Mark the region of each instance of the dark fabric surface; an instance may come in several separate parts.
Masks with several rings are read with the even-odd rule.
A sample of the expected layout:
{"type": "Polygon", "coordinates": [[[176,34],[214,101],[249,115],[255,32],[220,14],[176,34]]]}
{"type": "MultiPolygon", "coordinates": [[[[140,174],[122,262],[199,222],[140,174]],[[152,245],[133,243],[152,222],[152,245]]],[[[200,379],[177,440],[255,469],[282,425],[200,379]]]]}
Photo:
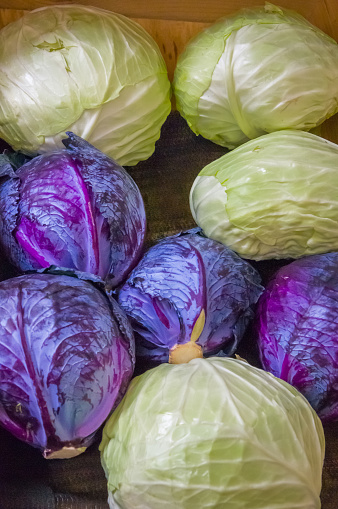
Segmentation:
{"type": "MultiPolygon", "coordinates": [[[[82,456],[69,460],[44,460],[39,451],[18,441],[4,430],[0,428],[0,509],[108,509],[106,483],[105,476],[100,464],[98,448],[100,432],[96,441],[82,456]]],[[[194,178],[205,165],[224,154],[226,150],[193,134],[177,113],[172,113],[163,127],[161,138],[157,144],[155,154],[147,161],[139,163],[136,167],[128,169],[140,188],[145,202],[148,223],[147,236],[147,246],[159,238],[195,226],[190,213],[188,197],[194,178]]],[[[322,509],[338,509],[338,423],[325,427],[326,443],[326,456],[323,474],[322,509]]],[[[257,352],[249,329],[239,348],[239,354],[253,364],[259,366],[257,352]]],[[[264,283],[284,262],[270,261],[255,264],[262,276],[264,283]]],[[[0,278],[11,276],[15,273],[3,262],[0,267],[0,278]]],[[[136,374],[142,372],[146,366],[137,366],[136,374]]]]}

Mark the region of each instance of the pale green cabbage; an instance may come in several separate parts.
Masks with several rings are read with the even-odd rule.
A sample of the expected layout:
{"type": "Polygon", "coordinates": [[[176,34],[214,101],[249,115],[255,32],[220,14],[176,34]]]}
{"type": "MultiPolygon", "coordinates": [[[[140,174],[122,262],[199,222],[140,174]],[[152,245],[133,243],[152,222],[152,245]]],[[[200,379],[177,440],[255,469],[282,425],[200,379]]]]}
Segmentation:
{"type": "Polygon", "coordinates": [[[310,130],[338,111],[338,43],[297,14],[269,4],[264,7],[241,11],[231,17],[221,20],[196,36],[188,45],[178,60],[173,82],[177,108],[195,133],[231,149],[246,141],[267,133],[286,128],[310,130]]]}
{"type": "Polygon", "coordinates": [[[177,365],[163,364],[134,379],[131,384],[124,399],[105,425],[100,447],[102,464],[107,475],[110,508],[125,509],[319,509],[324,448],[324,436],[321,422],[304,397],[288,384],[271,375],[240,360],[213,357],[208,359],[195,359],[186,364],[177,365]]]}
{"type": "Polygon", "coordinates": [[[123,165],[132,165],[148,157],[153,153],[162,125],[170,111],[170,84],[165,63],[155,42],[141,26],[123,16],[93,7],[65,5],[42,8],[26,14],[0,31],[0,136],[15,149],[30,154],[48,151],[60,145],[66,131],[71,131],[85,139],[123,165]]]}
{"type": "Polygon", "coordinates": [[[272,258],[296,258],[307,255],[338,251],[338,145],[310,133],[294,130],[286,130],[268,134],[246,143],[209,164],[199,173],[192,186],[190,193],[190,206],[194,219],[203,230],[206,236],[224,243],[245,258],[260,260],[272,258]]]}

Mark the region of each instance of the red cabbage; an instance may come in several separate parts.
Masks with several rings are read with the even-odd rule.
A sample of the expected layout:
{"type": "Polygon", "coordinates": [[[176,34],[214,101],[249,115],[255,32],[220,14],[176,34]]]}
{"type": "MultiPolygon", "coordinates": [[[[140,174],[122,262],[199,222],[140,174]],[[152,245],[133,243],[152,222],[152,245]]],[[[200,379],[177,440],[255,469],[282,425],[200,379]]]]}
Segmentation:
{"type": "Polygon", "coordinates": [[[253,308],[263,289],[260,285],[260,276],[254,268],[229,249],[220,243],[206,238],[198,233],[198,229],[163,239],[147,251],[118,293],[118,301],[125,311],[132,324],[135,334],[137,357],[156,362],[168,362],[170,352],[177,346],[193,342],[200,347],[204,356],[213,355],[221,351],[227,355],[232,355],[243,335],[249,320],[253,317],[253,308]]]}
{"type": "Polygon", "coordinates": [[[0,325],[0,423],[16,437],[40,449],[45,457],[69,457],[80,453],[92,442],[95,433],[124,395],[133,373],[135,358],[133,333],[124,313],[116,303],[92,283],[65,275],[41,274],[23,275],[0,283],[1,320],[0,325]]]}
{"type": "Polygon", "coordinates": [[[144,240],[146,223],[144,205],[139,189],[127,172],[110,158],[74,134],[68,132],[69,138],[64,141],[66,149],[39,156],[24,164],[14,173],[9,164],[2,164],[0,191],[0,240],[4,251],[15,266],[23,271],[48,267],[52,265],[64,267],[91,273],[107,279],[112,287],[120,283],[135,265],[140,255],[144,240]]]}
{"type": "Polygon", "coordinates": [[[257,327],[260,356],[264,368],[294,386],[305,396],[324,422],[338,419],[338,253],[330,253],[301,258],[279,269],[260,298],[257,313],[257,327]]]}

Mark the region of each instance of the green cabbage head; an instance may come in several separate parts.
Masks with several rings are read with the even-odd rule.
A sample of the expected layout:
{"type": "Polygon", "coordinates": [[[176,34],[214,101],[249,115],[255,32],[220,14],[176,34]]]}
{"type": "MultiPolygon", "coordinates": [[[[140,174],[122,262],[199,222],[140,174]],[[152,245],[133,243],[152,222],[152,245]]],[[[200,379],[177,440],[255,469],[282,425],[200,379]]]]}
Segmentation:
{"type": "Polygon", "coordinates": [[[274,258],[296,258],[307,255],[338,251],[338,145],[310,133],[294,130],[286,130],[268,134],[246,143],[209,164],[199,173],[192,186],[190,193],[190,206],[194,219],[207,236],[223,243],[245,258],[259,260],[274,258]]]}
{"type": "Polygon", "coordinates": [[[193,38],[179,58],[174,77],[174,91],[178,109],[194,132],[221,145],[232,149],[246,141],[270,132],[288,128],[308,131],[338,111],[338,43],[299,15],[268,3],[263,7],[244,10],[230,17],[222,19],[193,38]]]}
{"type": "Polygon", "coordinates": [[[151,156],[160,135],[160,129],[170,110],[170,84],[165,63],[155,42],[141,26],[123,16],[93,7],[77,5],[60,5],[42,8],[27,13],[20,19],[4,27],[0,32],[0,137],[7,141],[14,149],[30,154],[48,151],[60,146],[66,131],[71,131],[85,139],[123,165],[132,165],[151,156]]]}
{"type": "Polygon", "coordinates": [[[100,449],[102,462],[108,481],[109,503],[112,509],[319,509],[324,447],[324,437],[321,422],[305,398],[287,383],[241,360],[214,357],[207,359],[195,359],[184,365],[163,364],[135,378],[132,382],[123,401],[105,425],[100,449]]]}

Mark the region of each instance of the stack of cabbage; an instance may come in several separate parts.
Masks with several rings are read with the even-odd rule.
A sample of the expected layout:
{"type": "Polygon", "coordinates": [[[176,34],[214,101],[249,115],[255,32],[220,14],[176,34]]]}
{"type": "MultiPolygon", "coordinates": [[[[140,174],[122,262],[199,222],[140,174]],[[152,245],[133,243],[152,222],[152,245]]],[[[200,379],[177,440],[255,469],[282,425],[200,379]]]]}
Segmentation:
{"type": "Polygon", "coordinates": [[[229,18],[220,21],[192,40],[180,58],[175,73],[174,88],[179,109],[194,131],[222,145],[231,148],[245,144],[204,168],[196,179],[191,189],[190,202],[193,216],[206,235],[227,245],[244,257],[259,260],[273,258],[294,258],[338,249],[338,227],[337,185],[338,146],[305,132],[320,124],[338,110],[338,44],[299,15],[268,4],[263,8],[243,11],[229,18]]]}
{"type": "MultiPolygon", "coordinates": [[[[336,420],[338,416],[337,366],[338,362],[337,314],[338,284],[336,280],[336,257],[334,252],[338,250],[338,146],[316,135],[290,127],[309,129],[337,110],[338,44],[298,16],[268,5],[264,10],[251,11],[219,23],[197,38],[183,55],[177,69],[176,88],[183,113],[191,120],[187,101],[191,94],[188,83],[194,71],[193,57],[213,35],[222,47],[223,72],[227,73],[226,84],[232,84],[232,89],[216,88],[220,65],[216,66],[209,89],[199,101],[192,102],[197,113],[197,103],[203,105],[206,97],[212,100],[216,92],[231,110],[241,114],[233,117],[250,139],[265,131],[275,131],[246,142],[204,168],[196,178],[190,191],[190,204],[193,217],[208,237],[223,243],[245,258],[256,260],[301,258],[278,273],[262,296],[257,311],[257,334],[263,366],[300,389],[325,421],[336,420]],[[261,61],[254,76],[241,70],[240,61],[248,70],[261,50],[261,61]],[[251,45],[245,42],[249,34],[256,34],[251,45]],[[248,98],[249,82],[253,90],[250,104],[248,98]],[[318,255],[308,260],[307,255],[318,255]]],[[[191,122],[194,126],[214,122],[200,111],[191,122]]],[[[214,140],[226,143],[228,125],[224,125],[222,137],[214,140]]],[[[239,135],[236,145],[244,141],[239,135]]]]}
{"type": "Polygon", "coordinates": [[[164,61],[156,44],[140,26],[122,16],[90,7],[68,5],[35,10],[0,31],[0,136],[16,149],[30,155],[46,152],[27,161],[12,154],[2,155],[0,162],[0,241],[2,250],[18,271],[39,270],[46,273],[16,277],[0,283],[0,304],[2,311],[0,330],[0,423],[15,436],[40,449],[45,457],[69,457],[82,453],[93,440],[96,432],[123,395],[133,374],[135,362],[133,331],[121,308],[107,295],[104,286],[112,288],[125,279],[140,257],[146,230],[145,209],[140,191],[130,175],[107,154],[126,164],[134,164],[152,153],[162,125],[170,110],[170,86],[164,61]],[[88,138],[107,155],[82,139],[88,138]],[[60,272],[50,273],[49,266],[57,266],[60,272]]]}
{"type": "Polygon", "coordinates": [[[134,336],[130,325],[121,308],[107,294],[104,287],[114,287],[125,278],[140,257],[145,235],[145,211],[140,191],[128,173],[110,158],[74,134],[70,133],[64,142],[67,148],[35,157],[14,171],[10,163],[12,159],[4,154],[0,160],[0,233],[2,250],[19,271],[35,270],[43,273],[12,278],[0,283],[0,305],[1,309],[0,336],[0,423],[14,435],[41,450],[45,457],[70,457],[81,453],[92,442],[95,433],[124,394],[133,373],[135,362],[134,336]]]}
{"type": "Polygon", "coordinates": [[[0,304],[4,309],[0,330],[0,422],[19,438],[41,449],[46,458],[79,455],[92,440],[95,432],[124,394],[134,369],[134,329],[139,357],[165,363],[132,380],[126,395],[105,426],[101,453],[108,484],[110,508],[122,509],[223,509],[319,509],[325,435],[319,418],[303,395],[285,382],[238,359],[228,358],[236,349],[263,289],[257,271],[239,256],[256,259],[296,257],[338,249],[338,146],[303,131],[318,125],[337,110],[338,44],[298,16],[270,5],[217,23],[190,44],[178,63],[174,85],[178,106],[194,131],[230,148],[248,142],[206,167],[196,179],[190,195],[192,213],[201,229],[159,241],[140,261],[146,226],[142,196],[129,174],[97,148],[128,165],[150,156],[170,107],[169,84],[163,60],[154,42],[138,26],[122,17],[96,9],[70,5],[37,10],[1,31],[0,58],[1,109],[0,134],[14,148],[31,155],[58,147],[69,129],[64,149],[38,156],[15,171],[7,158],[0,169],[1,246],[18,270],[37,269],[46,273],[22,276],[0,284],[0,304]],[[105,292],[115,287],[119,304],[105,292]]]}
{"type": "MultiPolygon", "coordinates": [[[[229,148],[246,143],[203,169],[192,186],[190,200],[192,213],[205,235],[251,259],[291,258],[338,249],[338,146],[306,132],[337,111],[338,45],[299,16],[269,5],[262,9],[246,12],[217,24],[201,34],[188,46],[178,63],[174,84],[178,107],[194,131],[229,148]]],[[[191,360],[185,365],[164,364],[134,379],[123,401],[105,426],[101,447],[102,461],[108,481],[110,507],[118,509],[196,508],[267,509],[319,509],[324,438],[320,421],[310,404],[296,389],[267,373],[236,359],[212,358],[191,360]]],[[[165,268],[169,276],[158,286],[153,286],[162,270],[159,248],[145,257],[132,273],[121,290],[119,299],[131,320],[135,333],[139,335],[142,355],[159,356],[164,346],[174,343],[173,333],[179,320],[184,331],[191,330],[190,344],[200,342],[207,353],[208,339],[213,337],[208,300],[212,292],[205,294],[201,311],[192,321],[188,314],[198,301],[193,295],[195,286],[188,283],[183,270],[176,284],[178,291],[171,287],[178,268],[167,244],[165,259],[174,269],[165,268]]],[[[287,353],[272,362],[274,352],[304,349],[304,335],[300,335],[298,346],[294,346],[291,325],[289,337],[282,336],[287,315],[270,325],[275,336],[265,351],[266,367],[278,365],[281,377],[287,360],[292,381],[298,381],[303,373],[308,396],[324,417],[336,418],[337,391],[327,391],[337,383],[335,376],[326,377],[335,367],[338,351],[337,340],[330,342],[331,356],[305,355],[299,364],[287,353]],[[275,345],[282,337],[281,347],[275,345]]],[[[306,277],[322,285],[330,278],[329,266],[320,281],[317,273],[306,277]]],[[[308,335],[309,351],[314,353],[320,335],[308,335]]],[[[330,313],[330,307],[321,303],[316,326],[324,313],[330,313]]],[[[206,270],[204,284],[217,285],[206,270]]],[[[218,267],[218,258],[210,245],[210,258],[218,267]]],[[[206,259],[199,247],[200,264],[206,264],[206,259]]],[[[289,310],[286,296],[283,311],[289,310]]],[[[198,273],[196,262],[190,271],[198,273]]],[[[272,302],[270,316],[276,311],[272,302]]],[[[338,299],[338,285],[334,291],[338,299]]],[[[303,289],[311,294],[309,286],[303,289]]]]}

